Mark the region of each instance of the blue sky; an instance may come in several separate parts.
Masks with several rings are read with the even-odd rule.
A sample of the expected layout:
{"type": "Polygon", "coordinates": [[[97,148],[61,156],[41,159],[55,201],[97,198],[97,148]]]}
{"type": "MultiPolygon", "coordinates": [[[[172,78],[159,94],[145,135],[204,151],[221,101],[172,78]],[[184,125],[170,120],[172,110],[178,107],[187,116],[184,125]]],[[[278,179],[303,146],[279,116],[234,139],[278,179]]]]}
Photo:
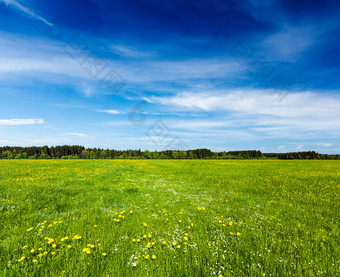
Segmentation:
{"type": "Polygon", "coordinates": [[[241,1],[187,1],[183,0],[155,1],[96,1],[82,0],[72,1],[0,0],[0,145],[20,146],[78,144],[88,147],[123,149],[147,149],[151,150],[209,148],[216,151],[258,149],[264,152],[280,152],[313,150],[323,153],[340,153],[340,1],[245,0],[241,1]]]}

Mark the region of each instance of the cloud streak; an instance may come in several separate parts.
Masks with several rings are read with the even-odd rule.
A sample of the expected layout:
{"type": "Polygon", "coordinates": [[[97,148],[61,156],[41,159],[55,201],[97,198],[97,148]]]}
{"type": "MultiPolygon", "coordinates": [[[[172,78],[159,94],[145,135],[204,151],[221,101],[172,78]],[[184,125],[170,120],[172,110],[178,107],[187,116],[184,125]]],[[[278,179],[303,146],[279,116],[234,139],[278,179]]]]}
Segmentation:
{"type": "Polygon", "coordinates": [[[21,5],[21,4],[14,0],[0,0],[0,3],[5,3],[8,7],[8,5],[13,7],[23,13],[37,20],[39,20],[43,22],[49,26],[53,26],[54,25],[41,16],[36,14],[35,12],[28,8],[21,5]]]}
{"type": "Polygon", "coordinates": [[[42,119],[0,119],[0,125],[6,125],[10,126],[21,125],[28,125],[39,124],[43,124],[44,122],[44,120],[42,119]]]}

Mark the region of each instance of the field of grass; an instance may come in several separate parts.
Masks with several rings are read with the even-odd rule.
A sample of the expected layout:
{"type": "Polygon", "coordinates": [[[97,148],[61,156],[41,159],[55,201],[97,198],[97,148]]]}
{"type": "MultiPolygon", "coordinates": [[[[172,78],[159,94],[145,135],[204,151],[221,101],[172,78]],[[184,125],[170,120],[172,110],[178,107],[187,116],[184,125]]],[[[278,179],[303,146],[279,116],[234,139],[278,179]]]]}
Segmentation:
{"type": "Polygon", "coordinates": [[[340,161],[263,161],[141,160],[37,160],[0,160],[0,276],[227,276],[340,276],[340,237],[339,233],[340,217],[340,161]]]}

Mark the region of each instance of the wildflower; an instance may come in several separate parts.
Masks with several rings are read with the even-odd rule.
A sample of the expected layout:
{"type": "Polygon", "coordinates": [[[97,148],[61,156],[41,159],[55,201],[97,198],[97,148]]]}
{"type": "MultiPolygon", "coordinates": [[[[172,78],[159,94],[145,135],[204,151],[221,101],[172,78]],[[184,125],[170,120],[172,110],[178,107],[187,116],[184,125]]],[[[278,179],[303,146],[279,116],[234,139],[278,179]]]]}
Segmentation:
{"type": "Polygon", "coordinates": [[[229,222],[229,225],[232,226],[233,224],[233,222],[229,222]]]}
{"type": "Polygon", "coordinates": [[[146,255],[144,258],[147,260],[149,259],[149,256],[146,255]]]}
{"type": "Polygon", "coordinates": [[[184,240],[188,240],[188,236],[187,238],[185,235],[184,240]]]}
{"type": "Polygon", "coordinates": [[[140,239],[137,239],[137,242],[140,242],[140,239]]]}
{"type": "Polygon", "coordinates": [[[42,249],[43,248],[38,248],[38,251],[41,251],[42,249]]]}
{"type": "Polygon", "coordinates": [[[233,232],[230,232],[230,235],[233,235],[233,232]]]}
{"type": "Polygon", "coordinates": [[[180,223],[183,221],[181,220],[177,221],[180,223]]]}
{"type": "Polygon", "coordinates": [[[166,243],[166,241],[161,242],[163,243],[164,246],[166,243]]]}
{"type": "Polygon", "coordinates": [[[147,224],[145,223],[142,224],[145,226],[147,226],[147,224]]]}
{"type": "Polygon", "coordinates": [[[147,236],[145,235],[143,235],[143,238],[147,238],[147,236]]]}
{"type": "Polygon", "coordinates": [[[240,234],[238,231],[237,233],[238,237],[240,234]]]}
{"type": "Polygon", "coordinates": [[[73,239],[74,240],[78,240],[82,238],[81,236],[77,235],[75,235],[73,239]]]}
{"type": "Polygon", "coordinates": [[[22,256],[19,260],[18,258],[18,262],[20,262],[24,260],[25,258],[25,256],[22,256]]]}
{"type": "Polygon", "coordinates": [[[188,236],[188,233],[183,234],[186,236],[188,236]]]}
{"type": "Polygon", "coordinates": [[[107,255],[107,253],[102,253],[102,256],[106,257],[107,255]]]}
{"type": "Polygon", "coordinates": [[[33,227],[32,227],[28,229],[27,228],[27,232],[31,232],[29,231],[33,230],[33,227]]]}
{"type": "Polygon", "coordinates": [[[83,251],[84,252],[88,254],[92,253],[91,252],[90,248],[84,248],[83,251]]]}
{"type": "Polygon", "coordinates": [[[136,242],[136,239],[132,239],[132,242],[136,242]]]}
{"type": "Polygon", "coordinates": [[[49,254],[48,253],[48,252],[44,252],[43,255],[49,254]]]}
{"type": "Polygon", "coordinates": [[[29,245],[25,245],[25,247],[24,245],[22,249],[26,249],[28,246],[29,245]]]}
{"type": "Polygon", "coordinates": [[[174,247],[177,243],[175,242],[174,242],[172,243],[174,247]]]}
{"type": "Polygon", "coordinates": [[[52,255],[56,254],[54,253],[56,252],[51,252],[52,255]]]}
{"type": "Polygon", "coordinates": [[[94,225],[95,229],[97,226],[98,225],[94,225]]]}
{"type": "Polygon", "coordinates": [[[40,257],[42,257],[44,255],[40,253],[40,254],[37,255],[40,257]]]}
{"type": "Polygon", "coordinates": [[[30,252],[33,253],[36,251],[33,249],[32,248],[30,252]]]}
{"type": "Polygon", "coordinates": [[[219,275],[218,277],[223,277],[223,275],[219,275]]]}
{"type": "Polygon", "coordinates": [[[32,261],[33,263],[37,263],[39,261],[37,259],[33,259],[32,261]]]}
{"type": "Polygon", "coordinates": [[[178,250],[180,248],[182,247],[179,245],[177,245],[178,250]]]}
{"type": "Polygon", "coordinates": [[[71,245],[67,245],[67,248],[71,249],[69,248],[73,247],[71,245]]]}
{"type": "Polygon", "coordinates": [[[152,255],[152,259],[155,260],[157,258],[156,255],[152,255]]]}
{"type": "Polygon", "coordinates": [[[150,238],[153,236],[149,233],[148,236],[150,238]]]}
{"type": "Polygon", "coordinates": [[[56,246],[58,245],[54,244],[53,243],[52,248],[56,248],[56,246]]]}

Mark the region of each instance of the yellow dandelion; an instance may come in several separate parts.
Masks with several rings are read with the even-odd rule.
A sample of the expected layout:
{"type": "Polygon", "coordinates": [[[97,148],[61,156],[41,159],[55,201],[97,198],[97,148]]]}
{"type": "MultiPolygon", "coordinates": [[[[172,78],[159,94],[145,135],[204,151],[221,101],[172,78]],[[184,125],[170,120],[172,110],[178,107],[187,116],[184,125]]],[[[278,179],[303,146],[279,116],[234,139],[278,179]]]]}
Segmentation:
{"type": "Polygon", "coordinates": [[[142,224],[145,226],[147,226],[147,224],[145,223],[142,224]]]}
{"type": "Polygon", "coordinates": [[[54,253],[56,252],[51,252],[52,255],[56,254],[54,253]]]}
{"type": "Polygon", "coordinates": [[[161,242],[163,243],[164,246],[166,243],[166,241],[161,242]]]}
{"type": "Polygon", "coordinates": [[[174,242],[172,243],[174,247],[177,243],[175,242],[174,242]]]}
{"type": "Polygon", "coordinates": [[[33,230],[33,227],[32,227],[28,229],[27,228],[27,232],[31,232],[29,231],[33,230]]]}
{"type": "Polygon", "coordinates": [[[67,245],[67,248],[71,249],[69,248],[73,247],[71,245],[67,245]]]}
{"type": "Polygon", "coordinates": [[[177,245],[177,248],[181,248],[181,246],[179,245],[177,245]]]}
{"type": "Polygon", "coordinates": [[[20,262],[24,260],[25,258],[25,256],[22,256],[19,260],[18,258],[18,262],[20,262]]]}
{"type": "Polygon", "coordinates": [[[237,233],[238,237],[240,234],[238,231],[237,233]]]}
{"type": "Polygon", "coordinates": [[[36,251],[33,249],[32,248],[30,252],[33,253],[36,251]]]}
{"type": "Polygon", "coordinates": [[[52,248],[56,248],[56,246],[58,245],[54,244],[53,243],[52,248]]]}
{"type": "Polygon", "coordinates": [[[146,255],[144,258],[147,260],[149,259],[149,256],[146,255]]]}
{"type": "Polygon", "coordinates": [[[107,253],[102,253],[102,256],[106,257],[107,255],[107,253]]]}
{"type": "Polygon", "coordinates": [[[33,263],[37,263],[39,261],[37,259],[33,259],[32,261],[33,263]]]}
{"type": "Polygon", "coordinates": [[[152,255],[152,259],[155,260],[157,258],[156,255],[152,255]]]}
{"type": "Polygon", "coordinates": [[[29,246],[27,245],[26,245],[21,248],[24,249],[25,249],[29,246]]]}

